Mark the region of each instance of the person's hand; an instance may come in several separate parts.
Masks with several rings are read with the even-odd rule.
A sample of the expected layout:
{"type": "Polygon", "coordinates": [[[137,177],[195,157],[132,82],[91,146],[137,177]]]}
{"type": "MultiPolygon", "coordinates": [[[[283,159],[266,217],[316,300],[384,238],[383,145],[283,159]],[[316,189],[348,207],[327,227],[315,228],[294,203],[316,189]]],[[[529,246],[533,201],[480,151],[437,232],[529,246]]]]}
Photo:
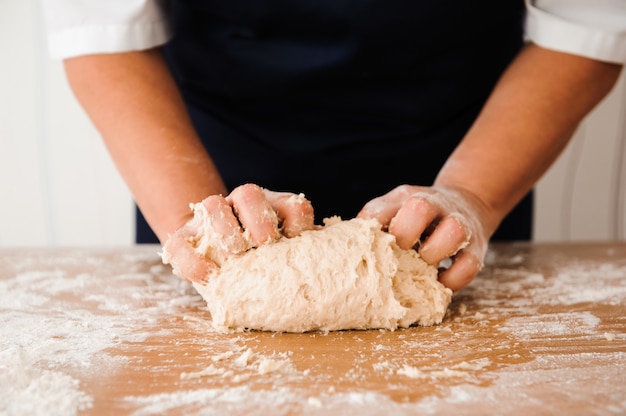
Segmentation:
{"type": "Polygon", "coordinates": [[[489,221],[489,211],[479,199],[469,192],[449,187],[428,187],[401,185],[384,195],[368,202],[357,216],[364,218],[376,218],[396,239],[398,246],[404,249],[415,248],[427,263],[437,266],[445,259],[451,258],[452,262],[449,268],[440,270],[439,279],[445,286],[457,291],[469,284],[482,268],[489,239],[494,230],[489,221]]]}
{"type": "Polygon", "coordinates": [[[236,188],[226,197],[219,195],[209,196],[201,202],[193,205],[194,215],[189,221],[168,238],[164,245],[162,256],[163,262],[172,266],[174,274],[188,281],[202,282],[230,256],[240,254],[250,249],[276,240],[283,236],[289,238],[299,235],[302,231],[314,229],[314,216],[312,204],[301,195],[270,191],[253,184],[246,184],[236,188]]]}

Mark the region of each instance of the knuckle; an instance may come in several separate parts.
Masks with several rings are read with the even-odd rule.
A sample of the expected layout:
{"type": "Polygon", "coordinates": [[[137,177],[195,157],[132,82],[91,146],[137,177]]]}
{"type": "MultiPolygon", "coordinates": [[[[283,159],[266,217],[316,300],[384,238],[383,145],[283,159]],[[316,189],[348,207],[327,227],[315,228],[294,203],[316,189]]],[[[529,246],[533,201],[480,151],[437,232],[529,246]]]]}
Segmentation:
{"type": "Polygon", "coordinates": [[[403,184],[398,186],[391,192],[393,192],[399,195],[408,195],[412,193],[414,187],[410,185],[406,184],[403,184]]]}

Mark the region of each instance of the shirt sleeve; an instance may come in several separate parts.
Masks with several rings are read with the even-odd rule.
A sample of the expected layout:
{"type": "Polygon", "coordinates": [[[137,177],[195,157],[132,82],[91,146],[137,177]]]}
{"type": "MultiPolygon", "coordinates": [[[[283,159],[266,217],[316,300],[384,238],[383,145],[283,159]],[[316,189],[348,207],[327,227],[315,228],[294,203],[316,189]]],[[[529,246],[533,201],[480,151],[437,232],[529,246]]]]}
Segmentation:
{"type": "Polygon", "coordinates": [[[526,37],[538,45],[546,48],[608,62],[621,63],[626,63],[626,1],[622,0],[525,0],[527,8],[526,27],[526,37]]]}
{"type": "Polygon", "coordinates": [[[171,27],[166,12],[166,0],[42,0],[43,9],[47,26],[49,52],[52,57],[62,59],[89,54],[123,52],[148,49],[166,43],[171,36],[171,27]]]}

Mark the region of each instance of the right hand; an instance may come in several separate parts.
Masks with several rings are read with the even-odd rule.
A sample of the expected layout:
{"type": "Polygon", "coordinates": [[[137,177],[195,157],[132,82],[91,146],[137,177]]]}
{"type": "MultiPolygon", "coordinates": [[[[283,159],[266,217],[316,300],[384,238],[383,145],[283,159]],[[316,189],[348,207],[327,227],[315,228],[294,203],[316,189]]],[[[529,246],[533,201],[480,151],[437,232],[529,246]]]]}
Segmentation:
{"type": "Polygon", "coordinates": [[[367,203],[358,216],[364,218],[375,218],[395,236],[398,246],[404,249],[414,249],[419,252],[423,260],[434,266],[438,266],[442,260],[449,258],[452,262],[451,267],[439,271],[439,281],[452,290],[457,291],[469,284],[483,267],[483,260],[487,250],[489,239],[498,222],[494,215],[478,197],[467,190],[450,186],[435,186],[429,187],[406,185],[401,185],[386,194],[367,203]]]}
{"type": "Polygon", "coordinates": [[[222,262],[230,256],[240,254],[251,248],[275,241],[282,236],[289,238],[299,235],[303,231],[314,229],[314,216],[312,204],[303,196],[290,193],[269,191],[253,184],[245,184],[236,188],[226,197],[214,195],[208,197],[194,207],[196,215],[170,236],[163,246],[163,262],[172,266],[174,274],[185,280],[192,282],[206,282],[208,276],[216,270],[222,262]],[[210,243],[198,250],[200,242],[210,243]],[[204,215],[198,215],[201,209],[204,215]]]}

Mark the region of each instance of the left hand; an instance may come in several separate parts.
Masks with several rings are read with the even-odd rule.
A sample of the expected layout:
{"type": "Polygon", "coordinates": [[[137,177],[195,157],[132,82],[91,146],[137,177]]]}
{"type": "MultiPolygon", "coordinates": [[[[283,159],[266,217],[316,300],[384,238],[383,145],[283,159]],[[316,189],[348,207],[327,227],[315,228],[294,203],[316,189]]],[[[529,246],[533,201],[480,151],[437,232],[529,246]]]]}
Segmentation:
{"type": "Polygon", "coordinates": [[[491,224],[489,212],[485,205],[474,195],[468,191],[456,188],[439,186],[427,187],[407,185],[401,185],[386,194],[367,203],[357,216],[363,218],[375,218],[395,236],[398,246],[404,249],[415,248],[427,263],[438,266],[442,260],[449,258],[453,261],[449,268],[440,271],[439,280],[452,290],[457,291],[469,284],[482,268],[489,238],[495,228],[491,224]]]}

